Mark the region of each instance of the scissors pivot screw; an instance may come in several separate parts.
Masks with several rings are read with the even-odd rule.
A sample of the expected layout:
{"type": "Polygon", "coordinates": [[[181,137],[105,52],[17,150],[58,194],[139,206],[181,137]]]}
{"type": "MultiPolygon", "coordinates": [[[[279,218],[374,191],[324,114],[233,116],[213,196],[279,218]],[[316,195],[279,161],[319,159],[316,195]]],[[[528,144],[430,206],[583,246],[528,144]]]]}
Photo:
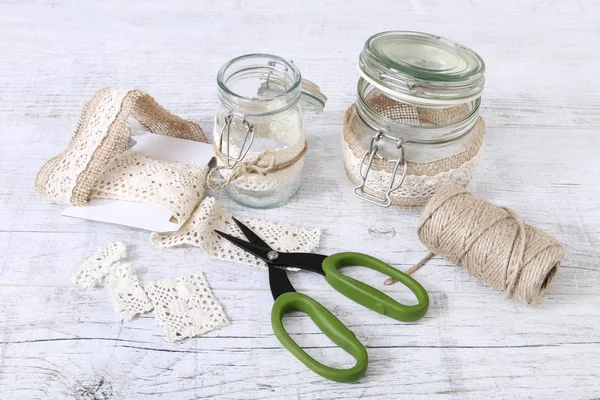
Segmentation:
{"type": "Polygon", "coordinates": [[[269,260],[274,260],[278,258],[279,257],[279,253],[276,251],[272,250],[267,253],[267,256],[269,260]]]}

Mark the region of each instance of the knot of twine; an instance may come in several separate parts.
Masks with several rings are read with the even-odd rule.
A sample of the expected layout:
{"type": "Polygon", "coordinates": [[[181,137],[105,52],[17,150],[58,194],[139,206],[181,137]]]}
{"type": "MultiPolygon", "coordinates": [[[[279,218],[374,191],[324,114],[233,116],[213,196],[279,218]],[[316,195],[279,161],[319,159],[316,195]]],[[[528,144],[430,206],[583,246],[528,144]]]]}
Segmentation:
{"type": "Polygon", "coordinates": [[[276,155],[274,150],[270,149],[266,149],[259,154],[254,160],[247,162],[239,162],[232,168],[230,168],[225,165],[220,165],[211,169],[207,176],[206,183],[210,190],[220,190],[225,188],[232,182],[246,174],[250,173],[265,174],[275,171],[276,163],[276,155]],[[228,169],[232,172],[226,176],[227,177],[214,175],[224,169],[228,169]],[[261,162],[268,157],[270,157],[270,159],[266,165],[261,166],[261,162]]]}
{"type": "MultiPolygon", "coordinates": [[[[555,275],[564,254],[563,246],[555,238],[532,226],[524,223],[515,212],[507,208],[494,205],[484,200],[474,198],[467,190],[457,185],[445,185],[433,196],[424,208],[418,229],[418,235],[421,241],[431,252],[419,263],[406,272],[410,274],[420,268],[435,254],[442,256],[450,262],[464,266],[470,275],[482,281],[493,288],[506,292],[506,296],[528,305],[534,304],[541,299],[555,275]]],[[[394,280],[388,280],[385,284],[391,284],[394,280]]]]}
{"type": "MultiPolygon", "coordinates": [[[[224,165],[220,165],[211,169],[207,176],[206,181],[208,187],[212,190],[221,190],[228,186],[231,182],[236,180],[247,174],[260,174],[264,175],[283,170],[290,167],[302,159],[308,150],[308,144],[305,140],[303,149],[294,157],[287,161],[276,164],[276,149],[267,149],[261,152],[254,160],[247,162],[238,162],[232,169],[224,165]],[[225,177],[214,175],[218,172],[225,169],[232,172],[225,177]],[[268,157],[272,157],[265,166],[263,162],[268,157]]],[[[223,162],[223,159],[219,157],[219,153],[215,150],[217,155],[223,162]]]]}

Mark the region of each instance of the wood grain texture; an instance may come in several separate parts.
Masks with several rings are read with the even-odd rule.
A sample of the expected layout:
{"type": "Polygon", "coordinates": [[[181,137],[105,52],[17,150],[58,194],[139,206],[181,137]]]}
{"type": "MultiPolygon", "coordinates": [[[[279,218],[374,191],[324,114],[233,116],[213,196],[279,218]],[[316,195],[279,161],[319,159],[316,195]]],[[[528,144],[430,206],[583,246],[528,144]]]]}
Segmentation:
{"type": "MultiPolygon", "coordinates": [[[[112,388],[115,398],[142,398],[166,395],[173,398],[279,398],[291,395],[308,399],[404,396],[412,398],[449,397],[520,397],[524,390],[542,397],[564,397],[572,393],[574,385],[580,395],[591,397],[597,393],[597,371],[600,366],[600,346],[595,333],[600,312],[594,296],[548,296],[541,306],[529,309],[504,301],[493,302],[494,313],[483,312],[494,298],[501,301],[501,295],[433,294],[431,313],[416,325],[391,322],[335,295],[306,291],[338,314],[368,347],[370,358],[369,375],[357,385],[337,385],[319,378],[298,363],[279,344],[272,334],[269,320],[270,294],[263,291],[217,290],[216,294],[227,306],[227,311],[234,322],[230,327],[178,345],[166,343],[153,317],[144,316],[131,323],[118,323],[103,291],[83,292],[76,288],[37,287],[33,288],[11,288],[2,292],[2,313],[8,317],[1,342],[4,347],[4,373],[0,381],[14,393],[51,398],[72,396],[79,387],[102,379],[112,388]],[[25,317],[12,312],[16,308],[30,310],[25,317]],[[556,313],[562,313],[561,324],[555,324],[556,313]],[[13,376],[22,377],[17,382],[11,381],[13,376]]],[[[320,360],[337,360],[337,366],[349,365],[350,359],[326,340],[301,315],[288,320],[290,333],[320,360]]]]}
{"type": "MultiPolygon", "coordinates": [[[[68,1],[0,1],[0,281],[0,399],[181,399],[204,398],[245,399],[397,398],[594,399],[600,392],[600,261],[600,162],[598,158],[600,118],[600,52],[600,4],[588,1],[520,1],[486,2],[433,0],[348,2],[337,1],[269,2],[262,0],[184,1],[68,1]],[[475,49],[487,62],[483,115],[488,127],[483,161],[470,187],[475,195],[515,209],[526,221],[559,238],[568,252],[550,291],[538,307],[527,308],[478,283],[462,269],[437,257],[415,275],[432,295],[431,312],[417,324],[400,324],[359,307],[328,287],[318,275],[292,274],[294,286],[315,298],[342,319],[368,348],[370,362],[367,377],[350,386],[325,381],[300,365],[279,345],[270,328],[269,314],[272,303],[265,271],[208,259],[198,248],[156,249],[144,231],[60,217],[61,208],[33,192],[33,178],[44,161],[66,147],[84,102],[98,89],[111,84],[144,89],[175,114],[196,120],[209,132],[217,104],[215,76],[220,65],[238,54],[267,51],[293,59],[306,77],[320,84],[329,99],[325,113],[308,119],[309,150],[301,192],[287,206],[269,211],[244,209],[217,195],[221,204],[238,215],[324,228],[322,251],[360,250],[406,269],[427,253],[416,236],[417,212],[379,209],[354,197],[343,171],[339,138],[344,110],[353,102],[357,80],[356,61],[366,37],[389,28],[424,31],[450,37],[475,49]],[[114,239],[132,244],[131,258],[143,282],[203,271],[232,321],[232,326],[180,344],[169,344],[150,314],[127,323],[118,322],[105,290],[81,291],[68,281],[83,258],[114,239]]],[[[285,322],[295,339],[319,359],[348,366],[352,359],[318,332],[308,318],[295,314],[285,322]]],[[[382,288],[383,276],[353,268],[349,274],[382,288]]],[[[399,284],[386,288],[398,299],[410,298],[399,284]]]]}

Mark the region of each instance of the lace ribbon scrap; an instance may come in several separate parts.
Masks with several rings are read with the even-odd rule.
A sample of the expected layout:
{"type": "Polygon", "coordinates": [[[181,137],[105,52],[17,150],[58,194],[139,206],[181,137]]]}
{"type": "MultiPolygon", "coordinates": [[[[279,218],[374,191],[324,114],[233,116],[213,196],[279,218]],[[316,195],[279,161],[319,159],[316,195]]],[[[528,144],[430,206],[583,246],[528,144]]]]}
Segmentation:
{"type": "Polygon", "coordinates": [[[229,325],[229,321],[222,307],[211,291],[203,274],[199,273],[189,275],[174,279],[166,279],[155,281],[144,287],[155,308],[155,316],[160,326],[164,327],[168,341],[173,342],[201,335],[209,331],[229,325]]]}
{"type": "Polygon", "coordinates": [[[106,285],[115,309],[122,319],[128,321],[137,315],[149,312],[154,309],[159,325],[165,328],[168,341],[173,342],[197,336],[230,324],[221,305],[213,294],[204,275],[200,273],[172,279],[157,280],[142,288],[131,264],[119,261],[127,255],[124,243],[116,242],[104,246],[93,256],[87,259],[73,279],[79,286],[88,287],[106,285]]]}
{"type": "Polygon", "coordinates": [[[127,248],[125,244],[121,242],[116,242],[105,245],[92,256],[86,259],[72,279],[72,282],[83,288],[89,288],[104,285],[106,279],[110,273],[112,265],[118,261],[124,259],[127,254],[127,248]]]}
{"type": "MultiPolygon", "coordinates": [[[[160,247],[173,247],[183,245],[189,245],[202,248],[208,255],[222,260],[246,264],[266,269],[266,264],[261,260],[240,249],[236,246],[220,237],[214,230],[219,230],[240,237],[244,237],[242,233],[232,220],[232,215],[218,205],[213,197],[206,197],[188,220],[178,232],[170,233],[154,233],[151,237],[152,242],[160,247]]],[[[241,218],[240,220],[255,232],[272,247],[277,251],[298,252],[314,252],[318,247],[321,234],[321,229],[308,230],[287,224],[279,224],[253,219],[247,219],[241,218]]]]}
{"type": "Polygon", "coordinates": [[[126,151],[114,159],[106,168],[100,176],[91,193],[91,197],[133,201],[158,205],[170,210],[175,220],[181,224],[187,220],[204,195],[204,182],[209,166],[153,158],[131,151],[126,151]]]}
{"type": "Polygon", "coordinates": [[[152,310],[153,306],[146,293],[141,286],[132,266],[128,263],[121,263],[119,262],[112,267],[106,280],[108,289],[116,312],[120,314],[121,318],[128,321],[138,314],[142,314],[152,310]]]}

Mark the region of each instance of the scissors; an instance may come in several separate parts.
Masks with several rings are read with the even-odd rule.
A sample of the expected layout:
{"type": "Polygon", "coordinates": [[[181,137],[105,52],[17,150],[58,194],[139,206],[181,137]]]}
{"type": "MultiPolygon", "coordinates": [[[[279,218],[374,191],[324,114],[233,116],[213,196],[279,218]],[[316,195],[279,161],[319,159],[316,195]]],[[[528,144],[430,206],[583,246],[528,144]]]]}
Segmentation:
{"type": "Polygon", "coordinates": [[[355,382],[366,374],[368,356],[365,348],[352,331],[347,328],[338,318],[318,302],[306,295],[295,291],[284,268],[294,267],[320,274],[336,290],[348,298],[370,309],[399,321],[409,322],[418,320],[426,314],[429,304],[429,298],[427,292],[416,280],[391,266],[375,258],[365,254],[352,252],[337,253],[329,256],[311,253],[289,253],[274,250],[250,229],[238,220],[233,218],[236,224],[248,240],[246,241],[215,229],[217,234],[249,253],[266,262],[268,267],[270,288],[275,301],[271,314],[271,324],[277,338],[295,357],[313,371],[327,379],[339,382],[355,382]],[[351,368],[341,369],[326,366],[308,355],[289,335],[285,330],[282,320],[284,315],[294,311],[301,311],[307,314],[324,334],[336,344],[354,357],[357,363],[351,368]],[[418,299],[418,304],[408,306],[397,302],[382,292],[360,281],[341,274],[338,269],[350,265],[361,266],[375,270],[394,278],[410,289],[418,299]]]}

